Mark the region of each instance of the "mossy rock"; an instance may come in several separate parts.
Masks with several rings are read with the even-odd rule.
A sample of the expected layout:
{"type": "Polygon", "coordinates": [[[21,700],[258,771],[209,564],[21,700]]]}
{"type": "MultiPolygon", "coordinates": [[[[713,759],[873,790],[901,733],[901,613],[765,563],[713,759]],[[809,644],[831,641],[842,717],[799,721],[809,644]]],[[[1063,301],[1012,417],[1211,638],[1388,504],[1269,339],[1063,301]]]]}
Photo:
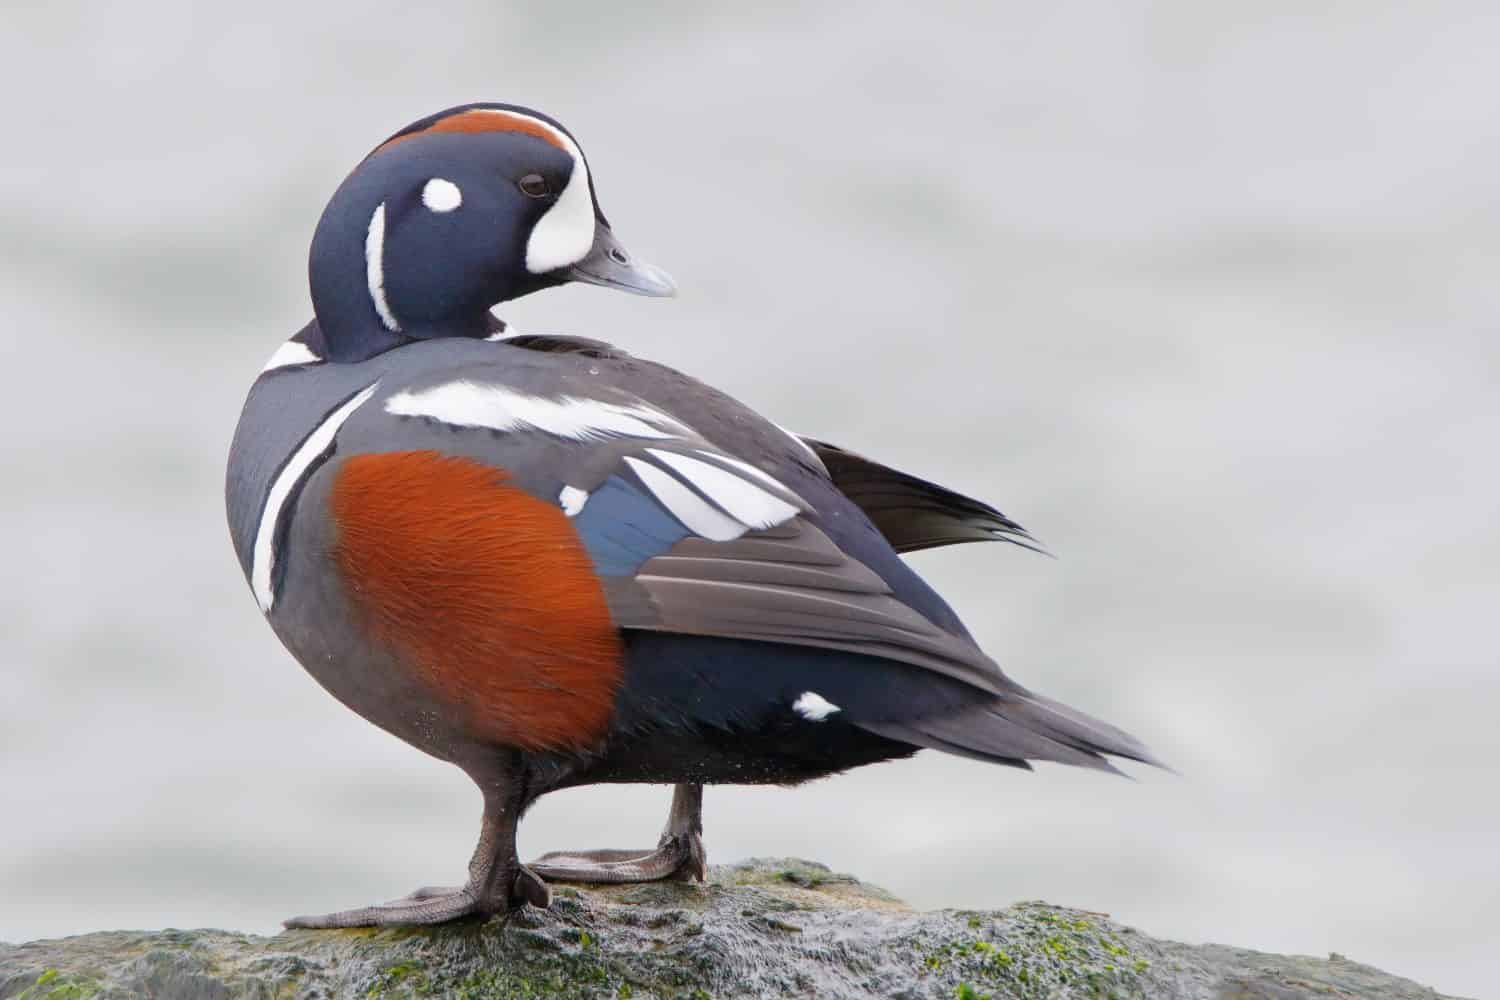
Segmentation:
{"type": "Polygon", "coordinates": [[[1270,955],[1213,945],[1195,946],[1153,939],[1096,914],[1028,902],[995,911],[913,911],[885,891],[812,862],[790,859],[759,859],[713,869],[705,885],[559,886],[550,911],[526,911],[510,919],[401,930],[291,931],[268,938],[218,931],[106,932],[0,948],[0,1000],[76,1000],[147,996],[163,1000],[310,998],[595,998],[613,1000],[721,1000],[780,997],[978,1000],[1020,998],[1125,998],[1231,1000],[1359,997],[1442,1000],[1431,990],[1335,956],[1325,959],[1270,955]]]}

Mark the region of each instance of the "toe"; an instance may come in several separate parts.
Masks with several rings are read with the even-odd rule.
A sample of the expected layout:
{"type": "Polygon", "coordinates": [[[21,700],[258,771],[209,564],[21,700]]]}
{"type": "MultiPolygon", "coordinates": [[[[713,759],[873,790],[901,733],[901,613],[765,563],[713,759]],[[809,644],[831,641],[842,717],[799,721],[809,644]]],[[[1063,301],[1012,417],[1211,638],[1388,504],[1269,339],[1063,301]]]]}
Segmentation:
{"type": "Polygon", "coordinates": [[[518,903],[531,905],[540,909],[547,909],[551,904],[551,890],[538,874],[523,865],[519,870],[514,885],[513,899],[518,903]]]}
{"type": "Polygon", "coordinates": [[[480,912],[475,897],[465,889],[436,895],[413,896],[383,904],[321,915],[293,917],[283,923],[287,929],[322,929],[383,926],[429,925],[441,923],[480,912]]]}

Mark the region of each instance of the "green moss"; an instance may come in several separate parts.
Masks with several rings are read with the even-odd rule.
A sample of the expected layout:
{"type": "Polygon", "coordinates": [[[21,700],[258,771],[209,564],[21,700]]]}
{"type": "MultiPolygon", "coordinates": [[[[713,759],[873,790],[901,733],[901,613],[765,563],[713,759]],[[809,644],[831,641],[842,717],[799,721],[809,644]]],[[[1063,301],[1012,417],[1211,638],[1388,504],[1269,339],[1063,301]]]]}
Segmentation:
{"type": "MultiPolygon", "coordinates": [[[[964,934],[919,954],[926,974],[946,973],[959,979],[955,995],[962,1000],[981,1000],[985,997],[1046,998],[1064,989],[1105,1000],[1145,996],[1144,973],[1151,967],[1148,959],[1135,955],[1108,925],[1088,917],[1035,904],[1024,904],[1011,911],[1015,919],[995,922],[983,936],[964,934]]],[[[983,922],[958,914],[968,932],[983,929],[983,922]]]]}
{"type": "Polygon", "coordinates": [[[32,985],[18,995],[16,1000],[85,1000],[96,995],[100,990],[99,983],[89,980],[75,980],[66,978],[57,968],[48,968],[43,971],[32,985]]]}
{"type": "Polygon", "coordinates": [[[428,981],[422,961],[400,961],[381,970],[376,981],[367,988],[365,996],[369,998],[381,998],[389,996],[394,989],[405,995],[422,995],[428,992],[428,981]]]}

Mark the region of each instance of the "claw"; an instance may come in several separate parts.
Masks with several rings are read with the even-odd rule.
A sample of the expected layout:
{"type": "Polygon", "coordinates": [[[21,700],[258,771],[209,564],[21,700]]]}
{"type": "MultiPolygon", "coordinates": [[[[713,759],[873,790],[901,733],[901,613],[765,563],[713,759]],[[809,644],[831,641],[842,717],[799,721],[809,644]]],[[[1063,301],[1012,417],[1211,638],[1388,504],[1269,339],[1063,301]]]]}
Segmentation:
{"type": "Polygon", "coordinates": [[[551,897],[550,888],[537,873],[527,867],[522,866],[516,878],[513,897],[523,905],[528,904],[542,910],[550,907],[551,897]]]}

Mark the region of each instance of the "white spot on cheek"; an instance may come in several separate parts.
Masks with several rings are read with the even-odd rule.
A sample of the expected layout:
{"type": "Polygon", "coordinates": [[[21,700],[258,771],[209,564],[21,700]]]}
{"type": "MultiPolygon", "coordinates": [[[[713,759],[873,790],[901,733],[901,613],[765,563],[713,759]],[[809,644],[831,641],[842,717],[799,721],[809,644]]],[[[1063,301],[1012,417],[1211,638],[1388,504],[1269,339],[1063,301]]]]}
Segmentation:
{"type": "Polygon", "coordinates": [[[426,182],[421,193],[424,206],[436,213],[446,213],[457,209],[462,203],[462,192],[456,184],[443,178],[432,178],[426,182]]]}
{"type": "Polygon", "coordinates": [[[365,253],[367,269],[367,287],[373,305],[383,324],[392,332],[399,332],[401,328],[385,297],[383,267],[383,250],[385,226],[385,204],[381,203],[373,213],[367,230],[365,253]]]}
{"type": "Polygon", "coordinates": [[[831,703],[814,691],[806,691],[793,703],[793,709],[801,716],[809,721],[821,722],[831,715],[840,711],[840,707],[831,703]]]}
{"type": "Polygon", "coordinates": [[[570,485],[565,485],[559,495],[559,502],[563,510],[568,517],[572,517],[580,513],[589,498],[589,494],[585,491],[570,485]]]}

